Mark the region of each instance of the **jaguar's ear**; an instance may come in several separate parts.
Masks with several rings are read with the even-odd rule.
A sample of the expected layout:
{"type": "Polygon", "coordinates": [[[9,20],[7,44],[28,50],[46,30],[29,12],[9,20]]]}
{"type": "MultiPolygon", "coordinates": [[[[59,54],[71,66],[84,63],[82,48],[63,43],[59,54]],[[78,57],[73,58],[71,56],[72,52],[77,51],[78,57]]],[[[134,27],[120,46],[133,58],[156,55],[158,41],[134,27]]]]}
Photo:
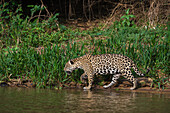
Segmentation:
{"type": "Polygon", "coordinates": [[[71,60],[70,59],[70,64],[73,65],[75,63],[71,60]]]}

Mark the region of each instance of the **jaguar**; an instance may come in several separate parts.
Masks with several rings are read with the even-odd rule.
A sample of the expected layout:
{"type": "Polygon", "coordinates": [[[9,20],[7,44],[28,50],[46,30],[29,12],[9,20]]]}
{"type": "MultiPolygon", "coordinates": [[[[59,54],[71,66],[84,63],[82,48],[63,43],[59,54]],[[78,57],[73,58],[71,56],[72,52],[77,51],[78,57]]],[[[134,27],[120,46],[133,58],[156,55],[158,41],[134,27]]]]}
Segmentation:
{"type": "Polygon", "coordinates": [[[132,90],[136,89],[137,85],[137,78],[134,78],[133,74],[132,73],[132,68],[136,74],[140,76],[144,76],[148,73],[150,69],[148,68],[145,74],[141,73],[138,69],[136,65],[134,63],[129,57],[119,54],[108,54],[94,55],[89,54],[73,59],[69,60],[65,65],[64,70],[68,75],[70,75],[72,71],[79,68],[84,70],[84,72],[80,77],[80,79],[83,83],[85,78],[89,79],[88,80],[88,86],[83,88],[84,89],[91,89],[93,81],[94,75],[113,75],[112,80],[110,83],[111,84],[105,85],[102,87],[107,88],[111,86],[116,83],[120,76],[122,76],[134,84],[133,85],[130,89],[132,90]]]}

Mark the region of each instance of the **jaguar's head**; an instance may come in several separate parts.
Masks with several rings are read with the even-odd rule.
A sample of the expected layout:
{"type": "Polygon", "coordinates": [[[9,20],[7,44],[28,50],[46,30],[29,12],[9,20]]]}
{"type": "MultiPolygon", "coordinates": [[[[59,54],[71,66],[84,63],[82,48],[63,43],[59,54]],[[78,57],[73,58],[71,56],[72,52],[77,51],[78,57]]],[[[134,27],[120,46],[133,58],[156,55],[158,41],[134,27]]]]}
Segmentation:
{"type": "Polygon", "coordinates": [[[78,68],[78,67],[77,63],[73,60],[69,60],[65,65],[64,70],[68,75],[70,75],[72,71],[78,68]]]}

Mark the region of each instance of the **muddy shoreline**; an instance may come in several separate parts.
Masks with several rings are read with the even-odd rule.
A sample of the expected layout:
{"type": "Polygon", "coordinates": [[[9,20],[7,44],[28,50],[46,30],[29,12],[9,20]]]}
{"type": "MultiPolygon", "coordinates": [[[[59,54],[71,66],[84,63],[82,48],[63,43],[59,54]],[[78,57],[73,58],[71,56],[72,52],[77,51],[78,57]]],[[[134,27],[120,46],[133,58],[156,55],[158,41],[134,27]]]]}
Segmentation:
{"type": "MultiPolygon", "coordinates": [[[[103,90],[110,91],[127,92],[134,92],[145,93],[166,94],[170,94],[170,86],[168,85],[166,85],[164,89],[160,89],[152,87],[152,88],[150,87],[148,83],[143,84],[139,83],[139,87],[138,88],[134,90],[130,90],[130,88],[132,84],[125,80],[124,82],[122,79],[121,83],[117,84],[106,89],[102,87],[104,86],[102,85],[98,85],[94,84],[92,87],[92,90],[103,90]]],[[[0,85],[0,87],[13,87],[30,88],[35,88],[35,85],[30,81],[20,82],[16,81],[10,82],[2,82],[1,80],[0,85]]],[[[83,87],[87,86],[85,85],[87,84],[83,84],[72,82],[69,83],[60,85],[62,86],[60,87],[55,87],[55,85],[52,89],[56,90],[65,89],[78,89],[83,90],[83,87]]],[[[109,83],[107,82],[103,83],[104,85],[109,83]]]]}
{"type": "MultiPolygon", "coordinates": [[[[161,94],[169,94],[170,96],[170,86],[166,86],[165,89],[152,88],[148,86],[142,87],[138,87],[138,88],[134,90],[130,90],[131,87],[129,86],[124,86],[124,84],[118,84],[120,85],[112,86],[111,87],[106,89],[99,85],[94,85],[92,86],[92,90],[100,90],[113,91],[128,92],[132,92],[147,93],[153,93],[158,94],[156,93],[161,94]]],[[[66,89],[81,89],[83,90],[84,85],[80,84],[78,84],[74,86],[64,87],[66,89]]]]}

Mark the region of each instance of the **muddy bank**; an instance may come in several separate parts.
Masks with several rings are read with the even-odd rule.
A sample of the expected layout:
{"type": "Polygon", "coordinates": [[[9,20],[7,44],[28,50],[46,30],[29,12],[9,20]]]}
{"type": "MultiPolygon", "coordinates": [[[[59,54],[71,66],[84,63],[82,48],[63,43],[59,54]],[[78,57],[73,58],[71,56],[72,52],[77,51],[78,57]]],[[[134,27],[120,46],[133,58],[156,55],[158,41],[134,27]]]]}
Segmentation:
{"type": "MultiPolygon", "coordinates": [[[[95,82],[92,87],[92,90],[100,89],[105,90],[113,90],[117,91],[132,92],[138,92],[155,93],[163,93],[170,94],[170,85],[168,84],[167,83],[164,87],[164,89],[160,89],[156,88],[153,86],[151,88],[151,83],[152,83],[151,79],[145,78],[138,78],[138,88],[135,90],[130,90],[130,87],[132,87],[132,84],[128,81],[125,79],[120,80],[114,85],[106,89],[102,86],[110,83],[109,81],[105,82],[95,82]],[[100,83],[100,85],[97,84],[100,83]]],[[[11,79],[11,80],[7,82],[3,81],[0,81],[0,87],[17,87],[30,88],[34,88],[37,86],[30,80],[25,80],[15,79],[11,79]]],[[[65,89],[82,89],[83,91],[83,87],[87,86],[87,84],[82,84],[74,82],[69,82],[71,83],[62,84],[59,86],[65,89]]],[[[57,90],[61,88],[56,88],[56,87],[55,83],[53,86],[53,89],[57,89],[57,90]]]]}
{"type": "MultiPolygon", "coordinates": [[[[158,89],[158,87],[153,86],[155,85],[150,85],[152,84],[152,80],[153,79],[149,78],[141,77],[143,78],[138,78],[138,85],[137,89],[133,90],[130,90],[131,86],[132,88],[132,82],[131,84],[128,80],[124,79],[118,80],[118,82],[114,85],[106,89],[102,87],[104,86],[102,85],[106,85],[110,83],[110,81],[104,82],[99,85],[96,84],[98,83],[94,84],[93,83],[92,89],[94,90],[98,89],[107,90],[114,90],[118,91],[131,92],[139,92],[154,93],[165,93],[170,94],[170,84],[167,83],[164,87],[164,89],[158,89]]],[[[72,82],[66,85],[69,86],[64,88],[73,88],[84,89],[82,88],[88,85],[86,84],[81,84],[72,82]]]]}
{"type": "MultiPolygon", "coordinates": [[[[134,90],[130,90],[130,89],[132,86],[132,84],[130,82],[126,81],[122,82],[124,83],[118,84],[117,84],[106,89],[102,87],[104,86],[102,85],[103,86],[99,85],[94,85],[92,86],[92,90],[98,90],[96,89],[105,90],[111,91],[112,90],[124,92],[137,92],[152,93],[157,93],[166,94],[170,94],[170,86],[168,85],[166,85],[164,89],[160,89],[148,86],[148,85],[141,86],[140,82],[139,85],[139,87],[138,88],[134,90]]],[[[82,89],[83,91],[83,87],[87,85],[81,84],[70,82],[72,83],[66,85],[69,86],[64,88],[71,89],[75,89],[73,88],[82,89]]],[[[108,83],[109,82],[105,83],[108,84],[108,83]]]]}

